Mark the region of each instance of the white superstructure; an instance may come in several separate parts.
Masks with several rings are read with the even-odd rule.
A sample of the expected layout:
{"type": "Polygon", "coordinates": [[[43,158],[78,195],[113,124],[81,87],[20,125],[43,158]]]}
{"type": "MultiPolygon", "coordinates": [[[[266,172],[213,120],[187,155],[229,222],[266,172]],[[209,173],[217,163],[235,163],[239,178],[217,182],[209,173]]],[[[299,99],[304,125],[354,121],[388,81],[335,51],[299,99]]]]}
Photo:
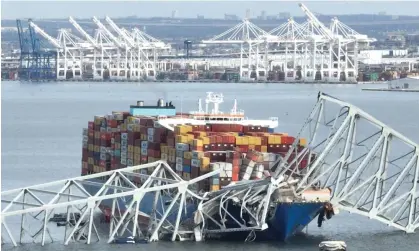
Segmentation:
{"type": "Polygon", "coordinates": [[[219,105],[224,102],[224,97],[222,93],[207,92],[207,96],[205,102],[205,112],[202,108],[201,98],[198,102],[198,111],[191,111],[187,114],[183,114],[179,116],[174,117],[170,117],[162,116],[158,117],[160,124],[168,129],[173,130],[174,126],[183,124],[200,125],[204,125],[208,123],[215,124],[230,124],[249,125],[267,127],[274,129],[274,128],[278,127],[278,117],[271,117],[264,120],[260,120],[250,119],[245,116],[244,110],[239,110],[237,105],[237,101],[235,98],[233,107],[230,112],[226,113],[219,110],[219,105]],[[213,104],[212,108],[211,109],[210,104],[213,104]]]}

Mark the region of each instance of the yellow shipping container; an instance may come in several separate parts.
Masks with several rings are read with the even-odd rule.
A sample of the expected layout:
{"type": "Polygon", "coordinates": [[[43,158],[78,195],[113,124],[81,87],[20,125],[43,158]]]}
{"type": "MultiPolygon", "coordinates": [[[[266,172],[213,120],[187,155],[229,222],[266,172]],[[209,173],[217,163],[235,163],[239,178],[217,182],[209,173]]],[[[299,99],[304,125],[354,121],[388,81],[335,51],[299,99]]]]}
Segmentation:
{"type": "Polygon", "coordinates": [[[210,159],[209,157],[203,157],[200,159],[201,164],[200,168],[201,170],[207,172],[205,171],[209,171],[210,159]]]}
{"type": "Polygon", "coordinates": [[[201,139],[204,145],[210,144],[210,139],[207,137],[202,137],[198,139],[201,139]]]}
{"type": "Polygon", "coordinates": [[[175,156],[176,154],[176,149],[172,147],[169,149],[169,156],[175,156]]]}
{"type": "Polygon", "coordinates": [[[249,150],[255,150],[255,145],[250,145],[248,146],[249,150]]]}
{"type": "Polygon", "coordinates": [[[190,134],[185,135],[188,137],[188,142],[186,143],[191,144],[192,144],[194,139],[194,135],[190,134]]]}
{"type": "Polygon", "coordinates": [[[132,152],[128,152],[127,155],[128,160],[129,159],[133,159],[134,153],[132,152]]]}
{"type": "Polygon", "coordinates": [[[126,131],[127,129],[126,124],[122,124],[121,127],[121,131],[126,131]]]}
{"type": "Polygon", "coordinates": [[[242,141],[242,137],[238,136],[234,137],[236,138],[236,145],[242,145],[243,139],[242,141]]]}
{"type": "Polygon", "coordinates": [[[240,136],[236,137],[236,145],[249,145],[249,137],[245,136],[240,136]]]}
{"type": "Polygon", "coordinates": [[[134,146],[132,145],[128,145],[128,152],[129,152],[133,153],[134,151],[134,146]]]}
{"type": "Polygon", "coordinates": [[[141,160],[141,156],[140,153],[134,153],[134,157],[133,155],[134,159],[133,157],[134,161],[136,160],[140,161],[141,160]]]}
{"type": "Polygon", "coordinates": [[[94,152],[100,152],[100,146],[95,145],[94,148],[94,152]]]}
{"type": "Polygon", "coordinates": [[[163,153],[167,154],[168,152],[168,146],[164,145],[160,145],[161,153],[163,153]]]}
{"type": "Polygon", "coordinates": [[[134,153],[136,154],[140,154],[141,152],[141,148],[139,146],[135,146],[134,149],[134,153]]]}
{"type": "Polygon", "coordinates": [[[192,126],[188,125],[180,125],[175,127],[175,134],[179,135],[184,134],[185,134],[192,131],[192,126]]]}
{"type": "Polygon", "coordinates": [[[190,159],[188,160],[192,159],[192,152],[186,151],[188,152],[184,152],[184,158],[186,159],[190,159]]]}
{"type": "Polygon", "coordinates": [[[176,142],[179,143],[186,143],[184,144],[188,143],[188,137],[184,135],[176,135],[176,142]]]}
{"type": "Polygon", "coordinates": [[[206,137],[207,136],[207,132],[199,132],[199,137],[206,137]]]}
{"type": "Polygon", "coordinates": [[[275,144],[275,135],[269,135],[268,138],[268,144],[275,144]]]}
{"type": "Polygon", "coordinates": [[[300,138],[299,143],[300,145],[306,147],[307,145],[307,140],[304,138],[300,138]]]}
{"type": "Polygon", "coordinates": [[[193,142],[193,146],[195,146],[202,147],[203,145],[203,140],[201,139],[194,139],[193,142]]]}
{"type": "Polygon", "coordinates": [[[219,185],[212,185],[211,187],[211,191],[218,191],[220,189],[219,185]]]}
{"type": "Polygon", "coordinates": [[[89,164],[93,165],[94,163],[94,159],[92,157],[88,157],[88,164],[89,164]]]}
{"type": "Polygon", "coordinates": [[[265,145],[261,146],[261,152],[267,152],[267,146],[263,146],[265,145]]]}
{"type": "Polygon", "coordinates": [[[195,151],[194,150],[193,155],[196,155],[197,159],[200,159],[204,157],[204,152],[199,151],[195,151]]]}
{"type": "Polygon", "coordinates": [[[94,151],[94,145],[92,144],[88,144],[88,150],[90,151],[94,151]]]}
{"type": "Polygon", "coordinates": [[[282,144],[282,137],[279,135],[275,135],[275,143],[273,144],[282,144]]]}

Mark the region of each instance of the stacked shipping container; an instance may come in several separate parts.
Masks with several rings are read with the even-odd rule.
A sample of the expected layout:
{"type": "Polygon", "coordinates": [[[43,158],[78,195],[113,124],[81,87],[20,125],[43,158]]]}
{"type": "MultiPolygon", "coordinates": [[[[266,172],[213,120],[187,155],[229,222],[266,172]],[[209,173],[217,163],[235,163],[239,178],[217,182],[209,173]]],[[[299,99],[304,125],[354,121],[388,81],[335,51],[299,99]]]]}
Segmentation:
{"type": "MultiPolygon", "coordinates": [[[[110,115],[104,116],[95,116],[94,121],[90,122],[83,133],[82,175],[101,172],[162,160],[166,161],[177,174],[185,180],[190,180],[213,170],[220,169],[220,176],[201,181],[195,189],[209,191],[215,191],[229,184],[240,180],[259,179],[269,175],[272,165],[280,155],[285,156],[295,139],[286,134],[268,133],[268,128],[257,126],[245,126],[234,124],[223,124],[189,125],[176,126],[173,132],[161,127],[159,123],[152,117],[131,116],[126,112],[114,112],[110,115]]],[[[299,140],[300,151],[306,144],[305,140],[299,140]]],[[[303,160],[299,167],[303,168],[307,166],[307,160],[303,160]]],[[[140,170],[144,174],[151,174],[152,170],[140,170]]],[[[137,179],[133,181],[141,184],[141,179],[137,179]]],[[[295,153],[291,158],[295,157],[295,153]]]]}

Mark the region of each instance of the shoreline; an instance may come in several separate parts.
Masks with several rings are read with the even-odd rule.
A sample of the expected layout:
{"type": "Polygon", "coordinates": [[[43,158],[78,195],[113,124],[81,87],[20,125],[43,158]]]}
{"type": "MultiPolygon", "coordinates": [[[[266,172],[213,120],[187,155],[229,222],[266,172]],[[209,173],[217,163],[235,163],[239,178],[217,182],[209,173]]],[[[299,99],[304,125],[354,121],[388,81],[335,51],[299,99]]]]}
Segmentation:
{"type": "Polygon", "coordinates": [[[62,80],[43,80],[35,81],[19,80],[17,79],[13,80],[3,79],[2,81],[18,82],[25,83],[48,83],[52,82],[67,83],[81,82],[100,83],[148,83],[146,84],[153,83],[163,83],[167,84],[172,83],[211,83],[242,84],[324,84],[331,85],[336,84],[334,85],[342,84],[346,85],[369,84],[380,84],[380,82],[331,82],[319,81],[315,82],[309,81],[311,82],[305,81],[261,81],[238,81],[214,80],[210,79],[208,80],[204,79],[200,80],[139,80],[141,81],[135,80],[96,80],[92,79],[84,80],[80,79],[62,80]]]}

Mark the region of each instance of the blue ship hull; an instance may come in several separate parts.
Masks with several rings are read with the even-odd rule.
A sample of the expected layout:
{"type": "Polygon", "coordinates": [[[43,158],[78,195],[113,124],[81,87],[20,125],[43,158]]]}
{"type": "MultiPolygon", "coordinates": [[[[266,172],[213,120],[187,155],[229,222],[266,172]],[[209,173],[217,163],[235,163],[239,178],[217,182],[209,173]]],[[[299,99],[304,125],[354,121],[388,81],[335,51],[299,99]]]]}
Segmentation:
{"type": "MultiPolygon", "coordinates": [[[[256,240],[264,240],[285,241],[302,230],[317,216],[323,207],[324,203],[322,202],[293,202],[287,203],[283,202],[277,204],[271,216],[267,222],[269,228],[263,231],[256,232],[256,240]]],[[[146,214],[151,214],[154,198],[154,193],[147,193],[140,204],[140,211],[146,214]]],[[[220,238],[234,239],[238,238],[243,240],[248,234],[248,232],[234,232],[230,233],[226,233],[220,238]]],[[[188,203],[186,213],[184,209],[182,216],[182,219],[187,219],[192,217],[198,206],[188,203]]],[[[160,212],[162,212],[162,207],[167,208],[170,204],[168,197],[160,196],[161,203],[157,203],[160,212]]],[[[99,207],[103,210],[111,211],[112,206],[112,200],[104,200],[99,207]]],[[[126,206],[130,203],[131,198],[127,197],[127,200],[118,199],[121,212],[122,213],[126,210],[126,206]]],[[[229,212],[238,219],[240,218],[240,207],[229,207],[229,212]]],[[[171,222],[174,223],[176,219],[177,206],[176,204],[167,219],[171,222]]],[[[89,193],[94,194],[99,190],[99,187],[90,185],[84,185],[85,188],[89,193]]],[[[238,227],[235,223],[233,224],[229,223],[228,227],[238,227]]],[[[101,179],[94,182],[103,183],[101,179]]],[[[246,221],[250,220],[245,218],[246,221]]],[[[227,222],[232,222],[231,220],[227,222]]]]}

